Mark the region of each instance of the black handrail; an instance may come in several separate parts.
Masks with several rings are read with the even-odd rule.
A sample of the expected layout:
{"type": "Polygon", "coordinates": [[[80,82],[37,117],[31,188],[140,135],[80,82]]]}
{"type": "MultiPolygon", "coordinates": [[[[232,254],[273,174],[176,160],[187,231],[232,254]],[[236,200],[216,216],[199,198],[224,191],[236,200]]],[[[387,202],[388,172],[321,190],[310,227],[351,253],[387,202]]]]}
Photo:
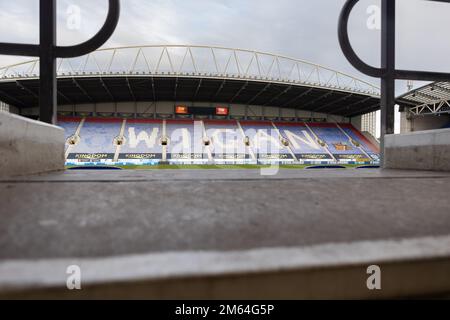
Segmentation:
{"type": "Polygon", "coordinates": [[[94,37],[87,41],[83,43],[74,46],[70,46],[64,47],[62,46],[56,47],[56,56],[60,58],[68,58],[85,55],[91,52],[97,50],[101,46],[111,37],[115,30],[117,26],[119,20],[120,12],[120,0],[109,0],[109,9],[106,21],[102,27],[94,37]]]}
{"type": "MultiPolygon", "coordinates": [[[[351,45],[348,33],[348,24],[351,12],[355,6],[360,0],[347,0],[340,14],[338,25],[338,37],[341,48],[345,56],[354,67],[361,72],[369,76],[381,78],[381,158],[382,164],[384,157],[384,135],[394,133],[395,82],[397,80],[440,81],[450,81],[450,73],[407,70],[397,70],[395,67],[395,38],[396,34],[395,27],[396,13],[395,0],[382,0],[382,7],[381,16],[382,20],[381,41],[381,68],[377,68],[369,65],[360,59],[351,45]]],[[[450,0],[426,0],[430,1],[450,3],[450,0]]]]}
{"type": "MultiPolygon", "coordinates": [[[[386,71],[381,68],[376,68],[367,64],[358,57],[351,44],[348,33],[348,23],[351,12],[355,5],[361,0],[347,0],[340,14],[338,28],[338,37],[341,48],[345,56],[354,67],[361,72],[369,76],[380,78],[383,76],[386,71]]],[[[448,81],[450,78],[450,73],[406,70],[396,70],[394,72],[395,79],[402,80],[433,81],[448,81]]],[[[426,0],[429,1],[450,3],[450,0],[426,0]]],[[[389,34],[389,36],[394,36],[396,35],[389,34]]],[[[387,0],[391,1],[395,2],[395,0],[387,0]]]]}
{"type": "Polygon", "coordinates": [[[345,56],[354,67],[361,72],[367,75],[374,77],[381,77],[383,74],[383,70],[379,68],[376,68],[367,64],[360,59],[354,50],[352,46],[349,38],[348,29],[348,24],[351,13],[354,7],[360,0],[348,0],[345,4],[342,10],[339,18],[338,31],[338,37],[341,48],[345,56]]]}
{"type": "Polygon", "coordinates": [[[116,29],[119,20],[120,12],[120,0],[109,0],[109,9],[105,23],[95,36],[87,41],[77,45],[71,46],[56,46],[56,0],[40,0],[40,45],[26,44],[0,43],[0,54],[6,55],[29,56],[40,57],[40,91],[39,89],[40,120],[49,123],[56,123],[57,94],[56,73],[56,58],[71,58],[84,55],[96,50],[100,47],[109,39],[116,29]]]}

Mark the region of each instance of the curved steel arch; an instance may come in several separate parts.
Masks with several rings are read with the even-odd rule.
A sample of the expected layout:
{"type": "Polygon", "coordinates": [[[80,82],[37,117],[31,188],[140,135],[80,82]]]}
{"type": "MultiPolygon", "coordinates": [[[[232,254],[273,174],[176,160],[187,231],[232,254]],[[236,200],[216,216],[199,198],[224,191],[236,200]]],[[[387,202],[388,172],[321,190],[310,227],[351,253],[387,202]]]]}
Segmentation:
{"type": "MultiPolygon", "coordinates": [[[[288,83],[292,85],[299,85],[375,96],[379,96],[379,88],[367,82],[338,71],[313,63],[280,55],[257,51],[216,46],[186,45],[150,45],[146,46],[133,46],[101,49],[79,58],[58,59],[57,72],[59,77],[108,76],[122,75],[126,76],[147,75],[159,76],[206,77],[288,83]]],[[[0,68],[0,81],[34,78],[38,78],[39,60],[33,60],[0,68]]]]}

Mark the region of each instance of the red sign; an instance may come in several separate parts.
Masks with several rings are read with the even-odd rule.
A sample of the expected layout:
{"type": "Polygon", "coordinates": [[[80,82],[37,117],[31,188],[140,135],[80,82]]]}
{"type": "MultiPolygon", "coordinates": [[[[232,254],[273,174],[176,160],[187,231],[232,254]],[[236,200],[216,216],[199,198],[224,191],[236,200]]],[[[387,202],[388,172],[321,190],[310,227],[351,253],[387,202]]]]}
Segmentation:
{"type": "Polygon", "coordinates": [[[175,107],[175,113],[178,114],[188,114],[188,107],[186,106],[180,105],[175,107]]]}
{"type": "Polygon", "coordinates": [[[218,115],[227,116],[229,113],[229,109],[226,107],[217,107],[216,110],[216,115],[218,115]]]}

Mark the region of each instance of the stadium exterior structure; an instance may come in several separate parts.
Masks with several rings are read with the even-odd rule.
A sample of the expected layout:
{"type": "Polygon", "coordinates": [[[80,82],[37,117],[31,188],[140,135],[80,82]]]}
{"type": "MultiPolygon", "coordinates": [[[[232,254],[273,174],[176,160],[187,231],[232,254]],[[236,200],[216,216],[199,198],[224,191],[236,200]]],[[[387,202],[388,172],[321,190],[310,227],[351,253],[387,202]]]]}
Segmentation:
{"type": "MultiPolygon", "coordinates": [[[[59,110],[72,110],[68,106],[108,103],[173,101],[194,103],[203,102],[276,107],[317,113],[338,115],[349,118],[374,111],[379,108],[379,89],[371,84],[348,75],[319,65],[278,55],[246,50],[203,46],[149,46],[103,49],[79,58],[58,60],[58,104],[63,107],[59,110]]],[[[24,114],[33,115],[32,109],[37,107],[39,60],[34,60],[18,64],[0,68],[0,100],[18,108],[24,114]]],[[[142,110],[129,110],[139,114],[142,110]]]]}
{"type": "MultiPolygon", "coordinates": [[[[283,138],[283,134],[306,133],[302,141],[310,141],[310,135],[314,138],[313,147],[315,153],[313,159],[339,163],[339,156],[346,162],[370,162],[377,158],[373,148],[363,150],[361,145],[367,142],[359,140],[360,135],[343,126],[353,123],[359,131],[362,115],[380,109],[379,89],[369,83],[340,72],[315,64],[278,55],[254,51],[219,47],[166,45],[116,48],[99,50],[80,58],[58,60],[58,111],[62,125],[68,133],[67,158],[89,164],[103,154],[106,162],[119,162],[121,148],[125,149],[129,132],[124,133],[124,129],[131,130],[124,121],[121,125],[114,125],[114,120],[128,120],[128,125],[135,120],[154,120],[153,129],[164,133],[175,125],[172,121],[201,120],[200,136],[207,132],[206,121],[219,120],[237,121],[217,130],[231,130],[240,126],[241,138],[248,138],[239,121],[266,121],[247,128],[258,132],[254,135],[257,139],[261,130],[272,131],[275,127],[275,133],[268,132],[263,138],[267,141],[276,140],[280,137],[286,149],[283,156],[263,152],[251,156],[244,150],[234,152],[219,160],[248,161],[262,162],[262,153],[266,156],[265,160],[303,161],[304,153],[298,154],[288,146],[292,139],[283,138]],[[193,107],[223,107],[227,109],[226,115],[177,115],[174,108],[179,105],[193,107]],[[304,123],[330,122],[343,124],[324,131],[324,135],[330,138],[331,142],[321,139],[312,129],[306,129],[304,123]],[[295,122],[301,126],[292,131],[279,132],[275,123],[295,122]],[[114,136],[94,150],[98,130],[114,136]],[[334,155],[329,144],[339,145],[344,151],[334,155]],[[82,140],[78,134],[82,128],[86,131],[82,140]],[[97,123],[97,127],[89,129],[89,123],[97,123]],[[69,153],[74,148],[82,151],[78,153],[69,153]],[[93,118],[106,120],[98,122],[92,122],[93,118]],[[346,151],[345,148],[354,149],[358,152],[346,151]]],[[[38,81],[39,60],[35,60],[0,68],[0,100],[8,104],[23,116],[36,117],[38,113],[38,81]]],[[[209,141],[201,144],[195,142],[200,152],[170,152],[161,146],[161,140],[173,141],[172,137],[159,134],[156,139],[144,138],[148,146],[151,139],[156,150],[125,154],[137,156],[140,163],[148,157],[162,161],[173,160],[175,156],[182,160],[211,161],[219,156],[204,150],[209,141]]],[[[194,124],[185,122],[186,134],[194,133],[194,124]]],[[[189,139],[184,139],[183,148],[189,139]]]]}

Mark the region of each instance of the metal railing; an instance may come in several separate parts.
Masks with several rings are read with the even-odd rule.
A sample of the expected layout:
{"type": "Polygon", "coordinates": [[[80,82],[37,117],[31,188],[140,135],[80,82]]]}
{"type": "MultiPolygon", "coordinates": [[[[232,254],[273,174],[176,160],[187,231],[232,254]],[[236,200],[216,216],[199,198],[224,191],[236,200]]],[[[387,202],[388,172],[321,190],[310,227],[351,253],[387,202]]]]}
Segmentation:
{"type": "Polygon", "coordinates": [[[39,10],[40,14],[39,28],[40,32],[40,42],[38,45],[30,44],[0,43],[0,54],[39,57],[39,70],[40,75],[39,80],[39,96],[40,120],[49,123],[56,123],[57,95],[57,83],[56,58],[65,58],[76,57],[88,54],[102,46],[108,40],[115,30],[118,23],[120,12],[120,0],[109,0],[109,8],[106,21],[96,35],[84,42],[73,46],[58,46],[56,42],[56,16],[57,0],[40,0],[39,10]]]}
{"type": "MultiPolygon", "coordinates": [[[[400,70],[396,68],[396,0],[382,0],[381,13],[381,67],[377,68],[369,65],[360,59],[354,50],[351,44],[348,32],[348,26],[351,13],[360,0],[347,0],[343,7],[339,18],[338,29],[338,37],[341,48],[348,61],[358,70],[367,75],[374,77],[381,78],[381,159],[383,164],[384,152],[384,135],[394,133],[395,84],[395,80],[444,81],[450,81],[450,73],[408,70],[400,70]]],[[[450,3],[450,0],[426,0],[428,1],[443,2],[450,3]]]]}

